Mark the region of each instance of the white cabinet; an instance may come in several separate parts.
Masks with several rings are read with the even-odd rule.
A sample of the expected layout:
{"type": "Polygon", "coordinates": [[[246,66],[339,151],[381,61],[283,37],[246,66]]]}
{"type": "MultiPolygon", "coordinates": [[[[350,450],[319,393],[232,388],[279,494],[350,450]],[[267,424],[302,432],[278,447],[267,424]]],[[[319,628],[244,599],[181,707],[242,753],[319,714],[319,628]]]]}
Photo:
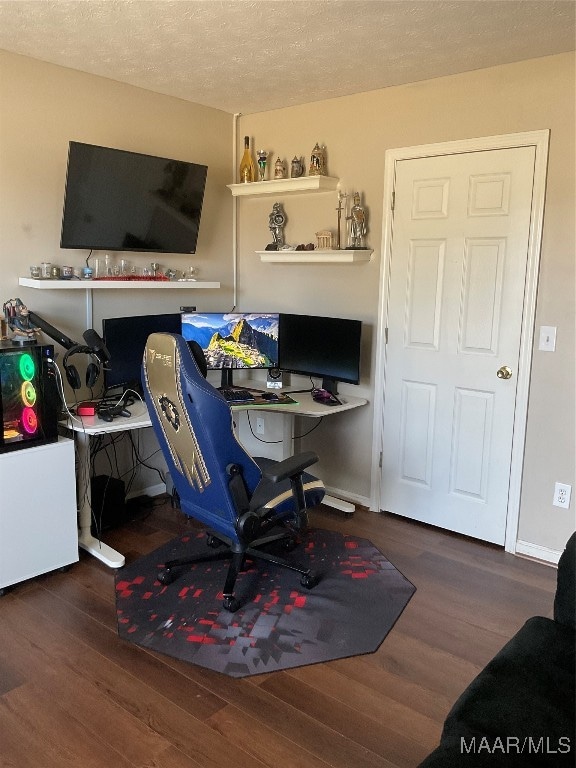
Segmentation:
{"type": "Polygon", "coordinates": [[[74,441],[66,438],[60,438],[58,442],[0,454],[0,591],[8,586],[56,569],[65,567],[78,560],[78,541],[76,499],[74,441]]]}

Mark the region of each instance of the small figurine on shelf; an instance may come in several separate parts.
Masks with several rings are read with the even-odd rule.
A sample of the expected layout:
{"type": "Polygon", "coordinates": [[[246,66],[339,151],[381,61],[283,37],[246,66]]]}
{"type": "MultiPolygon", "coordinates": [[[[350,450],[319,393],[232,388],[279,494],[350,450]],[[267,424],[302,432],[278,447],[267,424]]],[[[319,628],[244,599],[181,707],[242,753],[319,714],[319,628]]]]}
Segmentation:
{"type": "Polygon", "coordinates": [[[301,158],[295,156],[291,162],[291,178],[297,178],[301,177],[304,173],[304,164],[301,158]]]}
{"type": "Polygon", "coordinates": [[[350,215],[345,218],[350,221],[348,241],[348,249],[365,249],[364,240],[367,231],[366,220],[366,214],[364,209],[360,203],[360,195],[357,191],[353,196],[353,205],[350,211],[350,215]]]}
{"type": "Polygon", "coordinates": [[[317,142],[312,150],[309,171],[309,175],[312,176],[327,175],[326,168],[326,149],[323,145],[321,148],[317,142]]]}
{"type": "Polygon", "coordinates": [[[282,208],[282,204],[277,202],[273,204],[272,212],[269,215],[269,228],[272,234],[273,242],[266,246],[266,250],[280,250],[285,246],[284,227],[286,223],[286,216],[282,208]]]}
{"type": "Polygon", "coordinates": [[[264,150],[257,150],[258,178],[259,181],[264,181],[265,177],[267,161],[267,152],[264,150]]]}
{"type": "Polygon", "coordinates": [[[286,178],[286,171],[284,163],[282,159],[278,158],[275,164],[275,173],[274,175],[275,179],[282,179],[286,178]]]}
{"type": "Polygon", "coordinates": [[[328,250],[332,249],[332,233],[328,230],[324,230],[322,231],[316,232],[317,244],[317,248],[320,250],[328,250]]]}
{"type": "Polygon", "coordinates": [[[30,313],[28,309],[18,297],[14,299],[10,299],[4,303],[3,307],[4,317],[5,321],[13,335],[15,341],[37,341],[37,333],[41,330],[32,324],[29,315],[30,313]]]}

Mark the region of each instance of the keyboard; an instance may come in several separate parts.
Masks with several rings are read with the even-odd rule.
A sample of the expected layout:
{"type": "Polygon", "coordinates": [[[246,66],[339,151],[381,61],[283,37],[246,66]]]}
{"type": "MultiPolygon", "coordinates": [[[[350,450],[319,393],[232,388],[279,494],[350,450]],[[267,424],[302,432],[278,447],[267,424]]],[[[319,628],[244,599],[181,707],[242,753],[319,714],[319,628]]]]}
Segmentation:
{"type": "Polygon", "coordinates": [[[254,396],[248,389],[236,389],[225,387],[220,387],[219,391],[228,402],[233,404],[248,403],[256,401],[254,396]]]}

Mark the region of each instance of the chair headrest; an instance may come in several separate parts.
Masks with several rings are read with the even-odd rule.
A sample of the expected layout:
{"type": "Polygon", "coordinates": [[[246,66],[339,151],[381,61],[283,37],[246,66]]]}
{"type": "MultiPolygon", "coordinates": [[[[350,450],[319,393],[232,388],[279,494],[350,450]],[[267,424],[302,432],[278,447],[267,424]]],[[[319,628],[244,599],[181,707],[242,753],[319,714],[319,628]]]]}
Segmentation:
{"type": "Polygon", "coordinates": [[[187,343],[189,348],[200,371],[205,379],[207,375],[207,364],[204,353],[201,346],[197,341],[193,340],[188,340],[187,343]]]}

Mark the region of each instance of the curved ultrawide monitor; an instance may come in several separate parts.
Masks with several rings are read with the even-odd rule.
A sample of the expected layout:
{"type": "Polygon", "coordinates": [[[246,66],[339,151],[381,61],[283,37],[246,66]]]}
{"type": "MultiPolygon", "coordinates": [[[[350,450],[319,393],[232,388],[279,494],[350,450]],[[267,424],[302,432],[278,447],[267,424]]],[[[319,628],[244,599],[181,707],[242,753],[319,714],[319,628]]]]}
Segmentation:
{"type": "Polygon", "coordinates": [[[285,371],[302,375],[322,377],[324,388],[335,394],[338,381],[354,384],[358,384],[360,379],[361,320],[280,313],[279,323],[278,367],[285,371]]]}

